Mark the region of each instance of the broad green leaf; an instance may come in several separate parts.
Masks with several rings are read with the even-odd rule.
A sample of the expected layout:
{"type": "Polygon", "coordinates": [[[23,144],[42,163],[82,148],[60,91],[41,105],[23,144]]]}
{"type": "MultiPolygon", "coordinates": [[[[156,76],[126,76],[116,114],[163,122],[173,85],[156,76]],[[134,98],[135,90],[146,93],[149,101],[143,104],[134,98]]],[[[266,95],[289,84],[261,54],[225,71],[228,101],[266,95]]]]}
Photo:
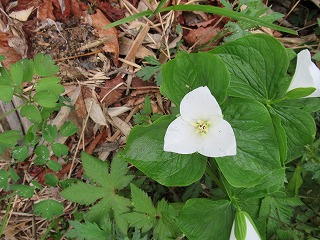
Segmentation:
{"type": "Polygon", "coordinates": [[[48,108],[52,108],[56,106],[57,104],[58,98],[59,100],[59,95],[57,95],[51,92],[47,91],[39,91],[41,92],[37,92],[34,96],[34,99],[40,106],[48,108]]]}
{"type": "Polygon", "coordinates": [[[34,180],[32,180],[31,183],[36,189],[42,190],[43,188],[43,187],[38,181],[34,180]]]}
{"type": "Polygon", "coordinates": [[[36,106],[34,105],[26,105],[22,107],[20,112],[22,117],[24,117],[28,118],[31,122],[35,123],[39,123],[42,122],[42,118],[40,112],[36,106]]]}
{"type": "Polygon", "coordinates": [[[183,233],[191,240],[211,239],[220,240],[225,240],[229,238],[234,217],[234,211],[230,202],[226,200],[222,200],[214,201],[207,199],[189,199],[186,203],[180,212],[178,220],[178,224],[183,233]]]}
{"type": "Polygon", "coordinates": [[[200,179],[204,175],[207,159],[207,158],[197,153],[189,155],[185,155],[168,152],[163,151],[164,136],[167,128],[174,118],[173,116],[165,116],[160,118],[152,124],[148,126],[137,126],[132,129],[128,137],[126,148],[121,154],[122,157],[143,172],[149,177],[166,186],[186,186],[200,179]]]}
{"type": "Polygon", "coordinates": [[[236,98],[234,99],[228,99],[223,106],[223,113],[225,118],[231,125],[235,134],[237,146],[237,153],[235,156],[231,156],[216,158],[219,167],[224,176],[231,185],[235,187],[252,187],[258,184],[264,177],[281,168],[280,154],[278,149],[276,136],[274,130],[272,120],[268,111],[262,104],[257,101],[236,98]]]}
{"type": "Polygon", "coordinates": [[[99,227],[96,223],[92,223],[88,221],[81,223],[78,221],[74,221],[70,220],[69,222],[70,224],[73,228],[67,232],[66,237],[73,239],[82,240],[105,240],[109,239],[108,234],[108,233],[101,229],[99,227]]]}
{"type": "Polygon", "coordinates": [[[105,195],[106,193],[104,189],[88,184],[79,181],[75,184],[74,184],[60,192],[60,195],[64,198],[70,201],[85,205],[88,205],[93,203],[97,200],[105,195]]]}
{"type": "Polygon", "coordinates": [[[35,124],[31,125],[33,126],[30,126],[25,136],[24,140],[24,144],[28,146],[35,146],[40,140],[40,136],[38,136],[37,132],[39,129],[39,125],[35,124]]]}
{"type": "Polygon", "coordinates": [[[285,95],[289,85],[290,78],[287,78],[287,70],[289,65],[289,61],[287,51],[279,41],[270,36],[262,34],[254,34],[245,36],[224,45],[213,50],[211,53],[216,54],[225,62],[231,74],[230,86],[228,90],[228,95],[238,97],[258,100],[264,103],[268,100],[271,100],[283,97],[285,95]]]}
{"type": "Polygon", "coordinates": [[[23,74],[24,76],[22,65],[21,67],[21,62],[19,61],[15,63],[10,65],[10,72],[11,78],[15,85],[20,85],[23,81],[24,77],[23,74]]]}
{"type": "Polygon", "coordinates": [[[59,95],[63,93],[64,91],[64,87],[58,83],[61,81],[61,78],[57,77],[47,77],[39,80],[39,81],[36,85],[36,90],[37,92],[44,91],[48,91],[53,93],[54,94],[59,95]]]}
{"type": "Polygon", "coordinates": [[[42,135],[45,140],[50,143],[54,142],[56,140],[58,133],[57,126],[55,125],[47,125],[45,124],[42,129],[42,135]]]}
{"type": "Polygon", "coordinates": [[[20,180],[20,178],[18,174],[16,172],[14,168],[11,168],[9,169],[10,177],[11,178],[13,182],[18,182],[16,181],[20,180]]]}
{"type": "Polygon", "coordinates": [[[48,220],[52,220],[55,216],[58,216],[62,214],[64,209],[63,204],[55,200],[49,199],[38,202],[34,206],[34,214],[37,215],[42,215],[40,216],[48,220]]]}
{"type": "Polygon", "coordinates": [[[12,100],[14,91],[14,87],[13,87],[9,85],[0,85],[0,100],[1,100],[5,103],[7,103],[11,101],[12,100]]]}
{"type": "Polygon", "coordinates": [[[51,147],[52,147],[52,150],[54,154],[58,157],[62,157],[63,155],[67,155],[69,151],[69,150],[68,146],[65,145],[60,143],[54,142],[56,143],[53,143],[51,147]]]}
{"type": "Polygon", "coordinates": [[[229,83],[230,79],[230,75],[223,61],[216,56],[208,53],[200,53],[188,54],[181,51],[174,59],[163,65],[162,70],[162,74],[163,82],[160,89],[162,94],[174,102],[176,106],[179,106],[182,99],[187,93],[201,86],[208,86],[211,92],[220,104],[224,101],[229,83]]]}
{"type": "Polygon", "coordinates": [[[153,217],[151,217],[144,213],[136,212],[128,212],[130,213],[125,213],[124,216],[125,220],[130,224],[130,226],[135,228],[136,229],[141,229],[141,232],[144,233],[149,231],[150,230],[151,230],[155,223],[155,218],[153,217]]]}
{"type": "Polygon", "coordinates": [[[38,53],[34,58],[34,62],[35,72],[40,76],[50,76],[57,73],[59,69],[60,68],[56,65],[54,63],[50,55],[45,55],[41,53],[38,53]]]}
{"type": "Polygon", "coordinates": [[[0,170],[0,189],[3,188],[5,190],[7,190],[9,185],[9,177],[10,173],[8,171],[1,169],[0,170]]]}
{"type": "Polygon", "coordinates": [[[0,62],[4,60],[5,59],[7,58],[3,55],[0,55],[0,62]]]}
{"type": "Polygon", "coordinates": [[[60,132],[60,133],[62,136],[67,137],[71,136],[77,132],[78,131],[78,127],[73,123],[70,121],[65,122],[61,127],[60,132]]]}
{"type": "Polygon", "coordinates": [[[289,162],[299,157],[304,153],[306,145],[311,145],[314,139],[316,132],[316,127],[315,122],[312,116],[308,112],[304,110],[299,108],[299,104],[297,107],[290,107],[282,106],[281,103],[279,105],[275,105],[273,109],[278,116],[281,120],[282,126],[286,133],[287,139],[288,153],[286,162],[289,162]]]}
{"type": "Polygon", "coordinates": [[[20,162],[24,161],[28,156],[29,154],[28,148],[25,146],[16,146],[12,151],[12,156],[13,158],[18,160],[20,162]]]}
{"type": "Polygon", "coordinates": [[[47,147],[44,145],[38,145],[35,150],[34,152],[37,156],[34,161],[35,164],[37,165],[41,165],[46,164],[50,157],[50,153],[48,147],[47,147]]]}
{"type": "Polygon", "coordinates": [[[11,190],[16,191],[19,196],[26,198],[31,198],[33,196],[34,188],[35,187],[24,185],[11,185],[10,188],[11,190]]]}
{"type": "Polygon", "coordinates": [[[50,186],[54,187],[58,184],[59,180],[57,176],[54,174],[49,173],[45,175],[45,181],[46,179],[45,184],[46,184],[50,186]]]}
{"type": "Polygon", "coordinates": [[[0,134],[0,144],[4,145],[4,146],[9,148],[10,147],[14,147],[17,143],[17,142],[20,138],[20,131],[14,130],[8,130],[0,134]]]}
{"type": "Polygon", "coordinates": [[[30,82],[33,78],[34,71],[34,67],[33,60],[31,59],[23,59],[19,62],[21,62],[21,67],[23,70],[23,82],[30,82]]]}

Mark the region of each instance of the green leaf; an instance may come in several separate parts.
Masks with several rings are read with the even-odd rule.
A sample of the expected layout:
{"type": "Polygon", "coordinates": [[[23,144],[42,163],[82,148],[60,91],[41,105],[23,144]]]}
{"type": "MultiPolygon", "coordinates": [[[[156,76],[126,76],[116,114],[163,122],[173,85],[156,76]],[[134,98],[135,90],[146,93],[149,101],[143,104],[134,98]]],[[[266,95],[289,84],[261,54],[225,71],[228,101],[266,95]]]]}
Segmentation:
{"type": "Polygon", "coordinates": [[[14,182],[18,182],[16,181],[20,180],[20,178],[18,174],[16,173],[15,169],[11,168],[9,169],[10,177],[13,181],[14,182]]]}
{"type": "Polygon", "coordinates": [[[10,188],[11,190],[16,191],[19,196],[26,198],[31,198],[33,196],[34,188],[35,187],[24,185],[11,185],[10,188]]]}
{"type": "Polygon", "coordinates": [[[243,240],[247,239],[246,238],[247,233],[247,229],[245,217],[244,213],[241,211],[237,211],[235,215],[235,233],[236,239],[243,240]]]}
{"type": "Polygon", "coordinates": [[[93,203],[97,200],[105,195],[106,193],[103,189],[89,184],[84,183],[80,181],[76,183],[60,192],[60,195],[64,198],[70,201],[85,205],[88,205],[93,203]]]}
{"type": "Polygon", "coordinates": [[[152,113],[152,108],[151,101],[149,95],[146,95],[144,101],[143,109],[143,113],[149,115],[152,113]]]}
{"type": "Polygon", "coordinates": [[[48,147],[47,147],[43,145],[38,145],[35,150],[34,152],[37,156],[34,161],[35,164],[38,165],[42,165],[47,163],[50,157],[50,153],[48,147]]]}
{"type": "Polygon", "coordinates": [[[0,170],[0,188],[4,188],[2,189],[7,190],[9,185],[9,177],[10,173],[8,171],[1,169],[0,170]]]}
{"type": "Polygon", "coordinates": [[[34,105],[26,105],[22,107],[20,113],[22,117],[26,117],[27,118],[32,122],[34,123],[38,123],[42,122],[42,118],[40,112],[36,106],[34,105]]]}
{"type": "Polygon", "coordinates": [[[63,155],[67,155],[69,151],[68,145],[67,147],[66,145],[59,143],[56,142],[52,144],[52,150],[54,154],[58,157],[62,157],[63,155]]]}
{"type": "Polygon", "coordinates": [[[4,60],[5,59],[7,58],[3,55],[0,55],[0,62],[4,60]]]}
{"type": "MultiPolygon", "coordinates": [[[[119,156],[121,155],[116,155],[113,159],[111,163],[111,170],[109,175],[110,177],[111,185],[112,185],[114,189],[118,189],[119,190],[124,188],[127,187],[132,180],[134,176],[132,175],[125,175],[127,174],[129,169],[127,163],[119,156]],[[118,176],[122,176],[121,178],[118,176]]],[[[106,182],[104,185],[106,186],[106,182]]]]}
{"type": "Polygon", "coordinates": [[[50,143],[54,142],[56,140],[58,133],[57,126],[55,125],[47,125],[45,124],[42,129],[42,135],[45,140],[50,143]]]}
{"type": "Polygon", "coordinates": [[[23,69],[21,65],[21,62],[19,61],[15,63],[10,65],[10,72],[11,78],[15,85],[21,85],[21,82],[22,84],[24,78],[23,75],[23,69]]]}
{"type": "Polygon", "coordinates": [[[50,76],[57,73],[59,69],[60,68],[56,65],[54,63],[50,55],[45,55],[41,53],[38,53],[34,58],[34,62],[35,72],[40,76],[50,76]]]}
{"type": "Polygon", "coordinates": [[[267,109],[262,104],[257,101],[236,98],[234,99],[228,99],[223,106],[223,113],[225,118],[231,125],[235,134],[237,146],[237,155],[217,158],[215,159],[221,171],[229,183],[235,187],[252,187],[258,184],[264,177],[281,168],[280,153],[277,145],[277,141],[271,117],[267,109]]]}
{"type": "Polygon", "coordinates": [[[18,160],[20,162],[24,161],[28,156],[29,154],[28,148],[25,146],[16,146],[12,151],[12,156],[13,158],[18,160]]]}
{"type": "Polygon", "coordinates": [[[230,75],[223,61],[216,56],[206,53],[199,53],[189,54],[181,52],[173,59],[162,66],[162,74],[163,82],[160,89],[161,93],[174,102],[176,106],[179,106],[182,99],[189,92],[201,86],[208,86],[211,92],[220,104],[224,101],[229,83],[230,79],[230,75]]]}
{"type": "Polygon", "coordinates": [[[45,181],[46,179],[45,184],[46,184],[50,186],[54,187],[58,184],[59,180],[57,176],[54,174],[49,173],[45,175],[45,181]]]}
{"type": "Polygon", "coordinates": [[[67,137],[71,136],[76,133],[77,133],[78,129],[78,128],[75,124],[70,121],[65,122],[61,127],[60,132],[60,133],[62,136],[67,137]]]}
{"type": "Polygon", "coordinates": [[[154,207],[152,202],[150,198],[146,193],[134,185],[135,184],[130,184],[131,190],[132,204],[134,208],[134,211],[147,214],[151,217],[155,217],[156,211],[155,207],[154,207]]]}
{"type": "Polygon", "coordinates": [[[313,93],[316,89],[312,87],[308,88],[300,88],[294,89],[286,93],[285,98],[290,99],[297,99],[305,97],[313,93]]]}
{"type": "Polygon", "coordinates": [[[36,90],[37,92],[44,91],[48,91],[56,95],[59,95],[63,93],[64,91],[64,87],[58,83],[61,81],[61,78],[57,77],[46,77],[48,78],[43,78],[39,80],[39,81],[36,85],[36,90]]]}
{"type": "Polygon", "coordinates": [[[30,82],[33,78],[34,71],[34,67],[33,60],[31,59],[23,59],[19,62],[21,63],[21,67],[23,70],[23,82],[30,82]]]}
{"type": "Polygon", "coordinates": [[[57,95],[51,92],[47,91],[39,91],[41,92],[37,92],[34,96],[34,99],[40,106],[48,108],[52,108],[56,106],[57,104],[58,98],[59,100],[59,95],[57,95]]]}
{"type": "Polygon", "coordinates": [[[224,240],[229,238],[234,217],[234,211],[229,201],[223,200],[214,201],[207,199],[191,199],[188,200],[179,214],[178,225],[179,223],[180,228],[187,237],[188,239],[192,240],[207,239],[224,240]]]}
{"type": "Polygon", "coordinates": [[[14,87],[13,87],[9,85],[0,85],[0,100],[1,100],[5,103],[7,103],[11,101],[12,100],[14,91],[14,87]]]}
{"type": "Polygon", "coordinates": [[[69,222],[70,224],[73,228],[67,232],[66,237],[79,240],[104,240],[109,239],[108,234],[108,233],[101,229],[99,227],[96,223],[92,223],[87,221],[85,223],[81,223],[78,221],[74,221],[70,220],[69,222]]]}
{"type": "Polygon", "coordinates": [[[288,151],[287,158],[286,162],[289,162],[300,157],[304,153],[306,145],[311,145],[314,139],[316,132],[316,127],[315,122],[312,116],[308,112],[304,110],[299,108],[299,106],[296,101],[296,107],[290,107],[284,106],[280,103],[274,106],[273,110],[278,116],[281,120],[282,126],[286,133],[287,137],[287,141],[288,151]]]}
{"type": "Polygon", "coordinates": [[[39,125],[35,124],[34,124],[30,126],[25,136],[24,140],[24,144],[28,146],[33,146],[37,144],[40,140],[40,136],[38,136],[37,132],[39,129],[39,125]]]}
{"type": "Polygon", "coordinates": [[[47,199],[39,202],[34,205],[34,214],[37,215],[42,215],[40,216],[48,220],[52,220],[55,216],[58,216],[62,214],[64,209],[62,203],[59,202],[51,199],[47,199]]]}
{"type": "Polygon", "coordinates": [[[297,166],[294,173],[287,186],[287,189],[288,191],[296,196],[298,196],[298,194],[299,190],[303,183],[302,172],[302,168],[301,166],[297,166]]]}
{"type": "Polygon", "coordinates": [[[42,190],[43,188],[43,187],[40,183],[35,180],[32,180],[31,183],[36,189],[42,190]]]}
{"type": "Polygon", "coordinates": [[[254,34],[245,36],[226,44],[211,51],[211,53],[216,54],[225,62],[231,74],[231,79],[228,91],[228,95],[238,97],[258,100],[264,103],[268,100],[271,100],[283,97],[285,95],[289,85],[290,78],[287,78],[287,70],[289,65],[289,61],[287,51],[279,41],[270,36],[262,34],[254,34]]]}
{"type": "Polygon", "coordinates": [[[20,131],[14,130],[8,130],[0,134],[0,144],[8,148],[13,147],[17,144],[17,142],[20,138],[20,131]]]}
{"type": "Polygon", "coordinates": [[[207,158],[197,153],[189,155],[185,155],[168,152],[163,151],[164,136],[168,126],[174,118],[173,116],[163,116],[149,126],[137,126],[132,129],[128,137],[125,150],[121,153],[121,157],[132,164],[147,175],[149,177],[166,186],[186,186],[200,179],[204,175],[207,159],[207,158]]]}

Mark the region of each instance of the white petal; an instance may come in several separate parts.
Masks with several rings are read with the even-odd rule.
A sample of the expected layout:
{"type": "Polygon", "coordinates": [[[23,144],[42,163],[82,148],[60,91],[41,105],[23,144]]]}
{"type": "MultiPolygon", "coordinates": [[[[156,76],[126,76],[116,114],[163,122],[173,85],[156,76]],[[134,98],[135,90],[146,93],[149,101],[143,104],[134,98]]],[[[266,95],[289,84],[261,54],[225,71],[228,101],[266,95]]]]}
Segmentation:
{"type": "MultiPolygon", "coordinates": [[[[247,231],[246,235],[245,240],[261,240],[260,236],[259,235],[251,223],[249,219],[245,216],[246,223],[247,229],[247,231]]],[[[235,234],[235,222],[234,220],[232,227],[230,237],[229,239],[232,240],[237,240],[235,234]]]]}
{"type": "Polygon", "coordinates": [[[164,151],[173,152],[183,154],[190,154],[198,151],[200,147],[204,144],[204,139],[201,135],[196,133],[196,128],[183,120],[182,117],[179,117],[173,121],[168,127],[165,135],[164,142],[164,151]]]}
{"type": "Polygon", "coordinates": [[[210,157],[216,157],[231,156],[236,155],[236,141],[234,133],[232,128],[230,124],[226,121],[218,118],[213,118],[211,122],[210,128],[205,137],[205,144],[197,151],[201,154],[210,157]]]}
{"type": "Polygon", "coordinates": [[[182,118],[189,123],[193,123],[199,120],[203,120],[205,121],[209,119],[214,116],[218,116],[222,118],[222,114],[221,109],[216,100],[207,87],[200,87],[193,90],[184,96],[181,102],[180,107],[180,113],[182,118]]]}
{"type": "Polygon", "coordinates": [[[300,52],[299,52],[297,56],[297,64],[295,72],[288,90],[289,91],[293,89],[300,88],[305,88],[312,87],[316,88],[315,92],[308,96],[306,97],[320,97],[320,71],[314,63],[312,62],[310,53],[308,50],[304,50],[300,52]]]}

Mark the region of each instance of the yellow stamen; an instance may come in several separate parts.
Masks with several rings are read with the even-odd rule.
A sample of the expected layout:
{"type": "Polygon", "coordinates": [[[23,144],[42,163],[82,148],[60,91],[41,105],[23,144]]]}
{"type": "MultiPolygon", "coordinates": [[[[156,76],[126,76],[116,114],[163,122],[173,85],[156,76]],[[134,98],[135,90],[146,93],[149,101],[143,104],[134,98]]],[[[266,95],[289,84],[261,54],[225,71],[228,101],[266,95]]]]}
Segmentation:
{"type": "Polygon", "coordinates": [[[208,132],[210,124],[210,121],[208,121],[198,120],[198,121],[192,124],[195,128],[196,126],[196,133],[200,133],[203,137],[206,136],[207,131],[208,132]]]}

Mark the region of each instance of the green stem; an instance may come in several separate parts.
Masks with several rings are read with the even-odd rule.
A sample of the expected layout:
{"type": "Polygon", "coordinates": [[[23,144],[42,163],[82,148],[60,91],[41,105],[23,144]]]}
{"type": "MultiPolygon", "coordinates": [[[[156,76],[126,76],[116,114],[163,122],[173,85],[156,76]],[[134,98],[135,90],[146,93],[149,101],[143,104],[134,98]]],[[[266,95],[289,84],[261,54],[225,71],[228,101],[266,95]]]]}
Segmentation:
{"type": "Polygon", "coordinates": [[[7,112],[0,116],[0,120],[1,120],[12,113],[26,105],[26,103],[23,104],[7,112]]]}
{"type": "Polygon", "coordinates": [[[0,230],[0,237],[2,236],[5,228],[7,224],[8,218],[9,213],[12,205],[13,200],[15,195],[12,195],[7,206],[5,216],[3,218],[2,225],[1,223],[0,230]]]}
{"type": "Polygon", "coordinates": [[[212,179],[223,192],[228,196],[228,194],[226,190],[224,185],[223,184],[214,173],[210,167],[208,165],[206,168],[206,172],[208,176],[212,179]]]}
{"type": "Polygon", "coordinates": [[[51,222],[45,232],[42,236],[40,240],[45,240],[51,229],[59,222],[60,218],[57,218],[51,222]]]}

